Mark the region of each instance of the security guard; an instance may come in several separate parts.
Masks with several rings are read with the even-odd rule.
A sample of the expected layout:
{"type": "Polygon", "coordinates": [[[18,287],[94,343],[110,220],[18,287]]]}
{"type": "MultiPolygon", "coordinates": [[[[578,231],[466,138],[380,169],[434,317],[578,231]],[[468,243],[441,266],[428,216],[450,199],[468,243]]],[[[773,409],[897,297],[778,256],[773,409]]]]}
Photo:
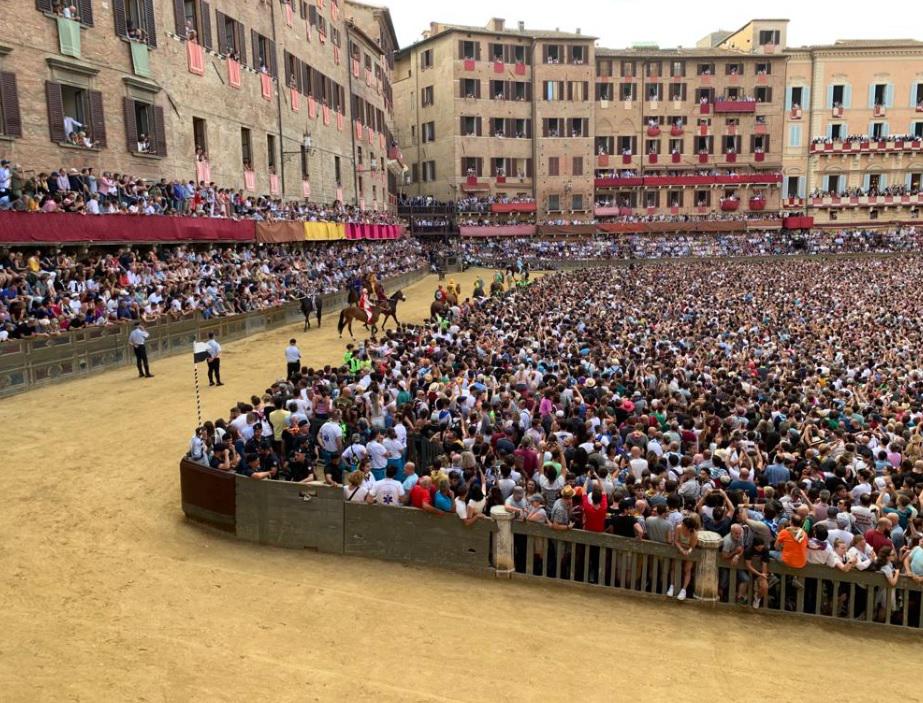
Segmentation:
{"type": "Polygon", "coordinates": [[[132,346],[135,354],[138,371],[140,378],[152,378],[153,374],[150,373],[148,359],[146,349],[146,341],[150,334],[145,330],[142,322],[139,321],[135,323],[133,331],[129,334],[128,341],[132,346]]]}

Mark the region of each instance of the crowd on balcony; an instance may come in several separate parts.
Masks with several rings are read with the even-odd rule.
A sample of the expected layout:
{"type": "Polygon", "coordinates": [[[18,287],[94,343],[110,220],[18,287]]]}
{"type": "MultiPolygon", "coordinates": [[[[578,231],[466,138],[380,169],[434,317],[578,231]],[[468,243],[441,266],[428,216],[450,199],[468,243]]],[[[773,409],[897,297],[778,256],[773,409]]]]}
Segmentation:
{"type": "MultiPolygon", "coordinates": [[[[916,356],[923,303],[907,295],[895,306],[894,291],[910,290],[923,273],[921,260],[865,261],[857,277],[854,262],[787,262],[696,267],[647,267],[555,274],[501,297],[460,304],[445,325],[402,328],[347,350],[341,367],[303,368],[272,384],[264,395],[236,403],[225,417],[199,427],[190,444],[189,459],[259,480],[319,480],[341,487],[344,501],[421,509],[437,520],[458,520],[468,527],[499,510],[559,533],[557,568],[565,573],[577,571],[565,532],[582,530],[665,544],[683,564],[658,585],[658,593],[681,600],[694,594],[692,553],[701,528],[718,534],[721,575],[736,574],[734,593],[727,578],[720,579],[724,598],[759,608],[774,598],[779,608],[803,588],[808,610],[839,616],[848,605],[835,583],[806,588],[821,572],[805,566],[830,568],[830,575],[861,570],[882,586],[923,582],[923,515],[923,393],[916,356]],[[429,445],[419,464],[406,462],[410,440],[429,445]],[[799,575],[777,576],[778,563],[799,575]],[[773,588],[784,577],[788,590],[773,588]]],[[[872,619],[887,622],[904,607],[921,608],[917,592],[882,589],[856,599],[872,619]]],[[[516,560],[523,565],[528,544],[516,543],[516,560]]],[[[542,544],[533,557],[555,561],[542,544]]]]}
{"type": "MultiPolygon", "coordinates": [[[[661,169],[646,172],[646,177],[699,177],[754,176],[782,176],[781,172],[760,171],[751,173],[738,170],[715,168],[692,168],[688,169],[661,169]]],[[[623,178],[634,178],[642,176],[637,171],[630,169],[615,169],[605,170],[597,169],[595,177],[616,179],[623,178]]]]}
{"type": "MultiPolygon", "coordinates": [[[[710,211],[702,214],[645,214],[641,213],[629,215],[603,216],[598,221],[607,222],[644,223],[667,223],[733,221],[744,221],[753,220],[764,221],[781,219],[783,215],[778,212],[737,212],[731,213],[715,211],[710,211]]],[[[632,205],[630,200],[625,198],[601,198],[596,201],[596,208],[613,208],[644,209],[632,205]]],[[[726,200],[740,202],[736,196],[731,196],[726,200]]],[[[754,196],[754,199],[761,199],[763,196],[754,196]]],[[[700,204],[704,207],[708,205],[705,203],[700,204]]]]}
{"type": "Polygon", "coordinates": [[[217,247],[163,246],[155,248],[100,248],[82,252],[60,249],[0,250],[0,341],[40,335],[52,335],[76,329],[138,321],[200,317],[208,319],[273,307],[309,294],[342,291],[354,276],[373,272],[385,278],[426,266],[423,250],[415,240],[408,238],[371,243],[342,241],[303,244],[247,245],[217,247]]]}
{"type": "Polygon", "coordinates": [[[18,165],[3,159],[0,163],[0,210],[40,213],[68,213],[86,215],[155,215],[259,220],[264,221],[296,220],[307,221],[327,221],[360,224],[397,224],[395,216],[390,211],[362,209],[341,203],[323,204],[302,200],[287,200],[267,195],[252,195],[238,189],[220,187],[211,182],[162,178],[158,180],[110,171],[97,172],[93,167],[75,168],[63,167],[45,172],[25,171],[18,165]]]}
{"type": "Polygon", "coordinates": [[[834,192],[816,188],[810,194],[809,198],[842,197],[865,197],[888,196],[913,196],[918,195],[921,191],[919,187],[911,187],[904,184],[881,187],[870,187],[866,189],[858,187],[847,188],[838,192],[834,192]]]}
{"type": "Polygon", "coordinates": [[[533,269],[554,268],[559,261],[607,259],[617,260],[660,259],[679,257],[733,257],[868,253],[897,253],[923,250],[923,230],[910,227],[887,232],[858,229],[818,230],[806,235],[798,232],[776,231],[737,233],[675,234],[627,234],[614,237],[605,235],[575,240],[559,241],[536,238],[505,238],[465,240],[462,245],[463,256],[469,265],[504,268],[519,260],[529,262],[533,269]]]}
{"type": "Polygon", "coordinates": [[[399,209],[409,209],[407,210],[420,209],[425,210],[427,209],[454,210],[454,203],[440,201],[431,196],[423,195],[406,195],[402,194],[399,199],[398,204],[399,209]]]}
{"type": "Polygon", "coordinates": [[[456,210],[463,213],[476,212],[490,212],[492,204],[535,204],[535,199],[529,196],[513,196],[502,194],[496,194],[494,195],[477,197],[475,196],[460,198],[456,201],[455,206],[456,210]]]}
{"type": "Polygon", "coordinates": [[[812,138],[811,145],[826,144],[849,143],[870,143],[885,142],[891,144],[898,142],[905,142],[907,143],[922,140],[923,136],[911,134],[891,134],[880,136],[871,136],[867,134],[860,135],[848,135],[841,137],[817,136],[812,138]]]}

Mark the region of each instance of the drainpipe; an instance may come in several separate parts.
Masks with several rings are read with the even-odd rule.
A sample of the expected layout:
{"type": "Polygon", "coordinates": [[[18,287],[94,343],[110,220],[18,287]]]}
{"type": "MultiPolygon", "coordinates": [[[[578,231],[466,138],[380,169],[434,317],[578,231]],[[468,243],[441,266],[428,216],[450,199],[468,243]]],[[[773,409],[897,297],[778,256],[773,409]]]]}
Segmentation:
{"type": "Polygon", "coordinates": [[[532,198],[537,203],[536,212],[536,219],[538,219],[539,210],[537,194],[537,183],[540,166],[538,158],[538,131],[540,127],[537,123],[537,111],[536,107],[538,99],[537,85],[536,80],[536,41],[534,35],[530,42],[531,64],[530,68],[531,72],[531,91],[532,147],[533,165],[532,169],[533,173],[532,180],[532,198]]]}
{"type": "MultiPolygon", "coordinates": [[[[280,87],[277,91],[277,118],[279,138],[279,152],[278,157],[279,169],[279,173],[281,184],[281,192],[280,196],[284,199],[286,189],[285,170],[284,143],[282,109],[282,93],[288,86],[283,86],[283,81],[277,74],[276,78],[280,87]]],[[[278,57],[275,53],[275,49],[278,45],[277,41],[274,3],[270,3],[270,12],[272,39],[274,51],[274,56],[270,57],[270,65],[266,68],[271,68],[274,59],[278,69],[278,57]]]]}
{"type": "MultiPolygon", "coordinates": [[[[352,153],[351,160],[353,164],[354,188],[354,204],[358,207],[359,202],[358,179],[358,169],[355,132],[355,125],[354,122],[350,126],[352,153]]],[[[350,116],[355,120],[355,115],[352,115],[352,106],[354,102],[353,86],[352,55],[350,51],[348,51],[349,58],[348,75],[348,86],[350,97],[350,116]]],[[[349,31],[347,31],[348,50],[351,37],[349,31]]]]}

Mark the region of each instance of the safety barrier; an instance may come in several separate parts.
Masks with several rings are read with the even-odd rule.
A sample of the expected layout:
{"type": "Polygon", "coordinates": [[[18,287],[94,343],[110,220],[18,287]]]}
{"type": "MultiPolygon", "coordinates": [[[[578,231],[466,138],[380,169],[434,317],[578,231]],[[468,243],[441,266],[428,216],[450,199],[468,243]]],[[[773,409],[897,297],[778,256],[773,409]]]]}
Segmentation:
{"type": "MultiPolygon", "coordinates": [[[[131,324],[86,328],[58,335],[0,342],[0,397],[10,396],[42,385],[87,375],[134,363],[134,355],[128,342],[131,324]]],[[[289,324],[303,319],[299,303],[294,301],[276,307],[227,317],[207,319],[160,320],[146,325],[150,335],[147,342],[148,358],[155,359],[190,351],[193,341],[203,339],[212,331],[222,341],[230,341],[289,324]]],[[[404,288],[418,281],[428,273],[424,267],[389,279],[384,283],[388,289],[404,288]]],[[[323,296],[322,309],[327,313],[345,304],[346,293],[339,292],[323,296]]]]}
{"type": "MultiPolygon", "coordinates": [[[[411,508],[346,503],[342,489],[320,483],[300,484],[258,480],[221,472],[184,459],[180,465],[183,510],[189,520],[234,534],[237,538],[265,545],[417,564],[505,578],[666,599],[671,585],[680,591],[683,560],[694,562],[688,596],[692,602],[752,612],[755,582],[739,580],[742,568],[729,569],[719,561],[720,535],[700,530],[698,548],[687,558],[670,545],[579,530],[561,530],[517,520],[502,507],[492,508],[491,517],[466,526],[452,513],[436,515],[411,508]]],[[[914,630],[923,629],[923,586],[902,575],[893,589],[881,574],[812,566],[795,570],[771,560],[768,594],[759,605],[759,613],[793,615],[914,630]]]]}

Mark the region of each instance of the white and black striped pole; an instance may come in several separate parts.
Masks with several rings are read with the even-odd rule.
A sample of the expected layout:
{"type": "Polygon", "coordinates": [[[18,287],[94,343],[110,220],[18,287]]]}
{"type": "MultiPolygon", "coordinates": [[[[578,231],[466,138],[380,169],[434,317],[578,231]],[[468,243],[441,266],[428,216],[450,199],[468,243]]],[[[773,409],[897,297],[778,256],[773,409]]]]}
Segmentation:
{"type": "Polygon", "coordinates": [[[197,427],[201,426],[203,421],[202,418],[200,390],[198,375],[198,364],[208,358],[207,344],[195,341],[194,344],[194,381],[195,397],[197,416],[197,427]]]}

